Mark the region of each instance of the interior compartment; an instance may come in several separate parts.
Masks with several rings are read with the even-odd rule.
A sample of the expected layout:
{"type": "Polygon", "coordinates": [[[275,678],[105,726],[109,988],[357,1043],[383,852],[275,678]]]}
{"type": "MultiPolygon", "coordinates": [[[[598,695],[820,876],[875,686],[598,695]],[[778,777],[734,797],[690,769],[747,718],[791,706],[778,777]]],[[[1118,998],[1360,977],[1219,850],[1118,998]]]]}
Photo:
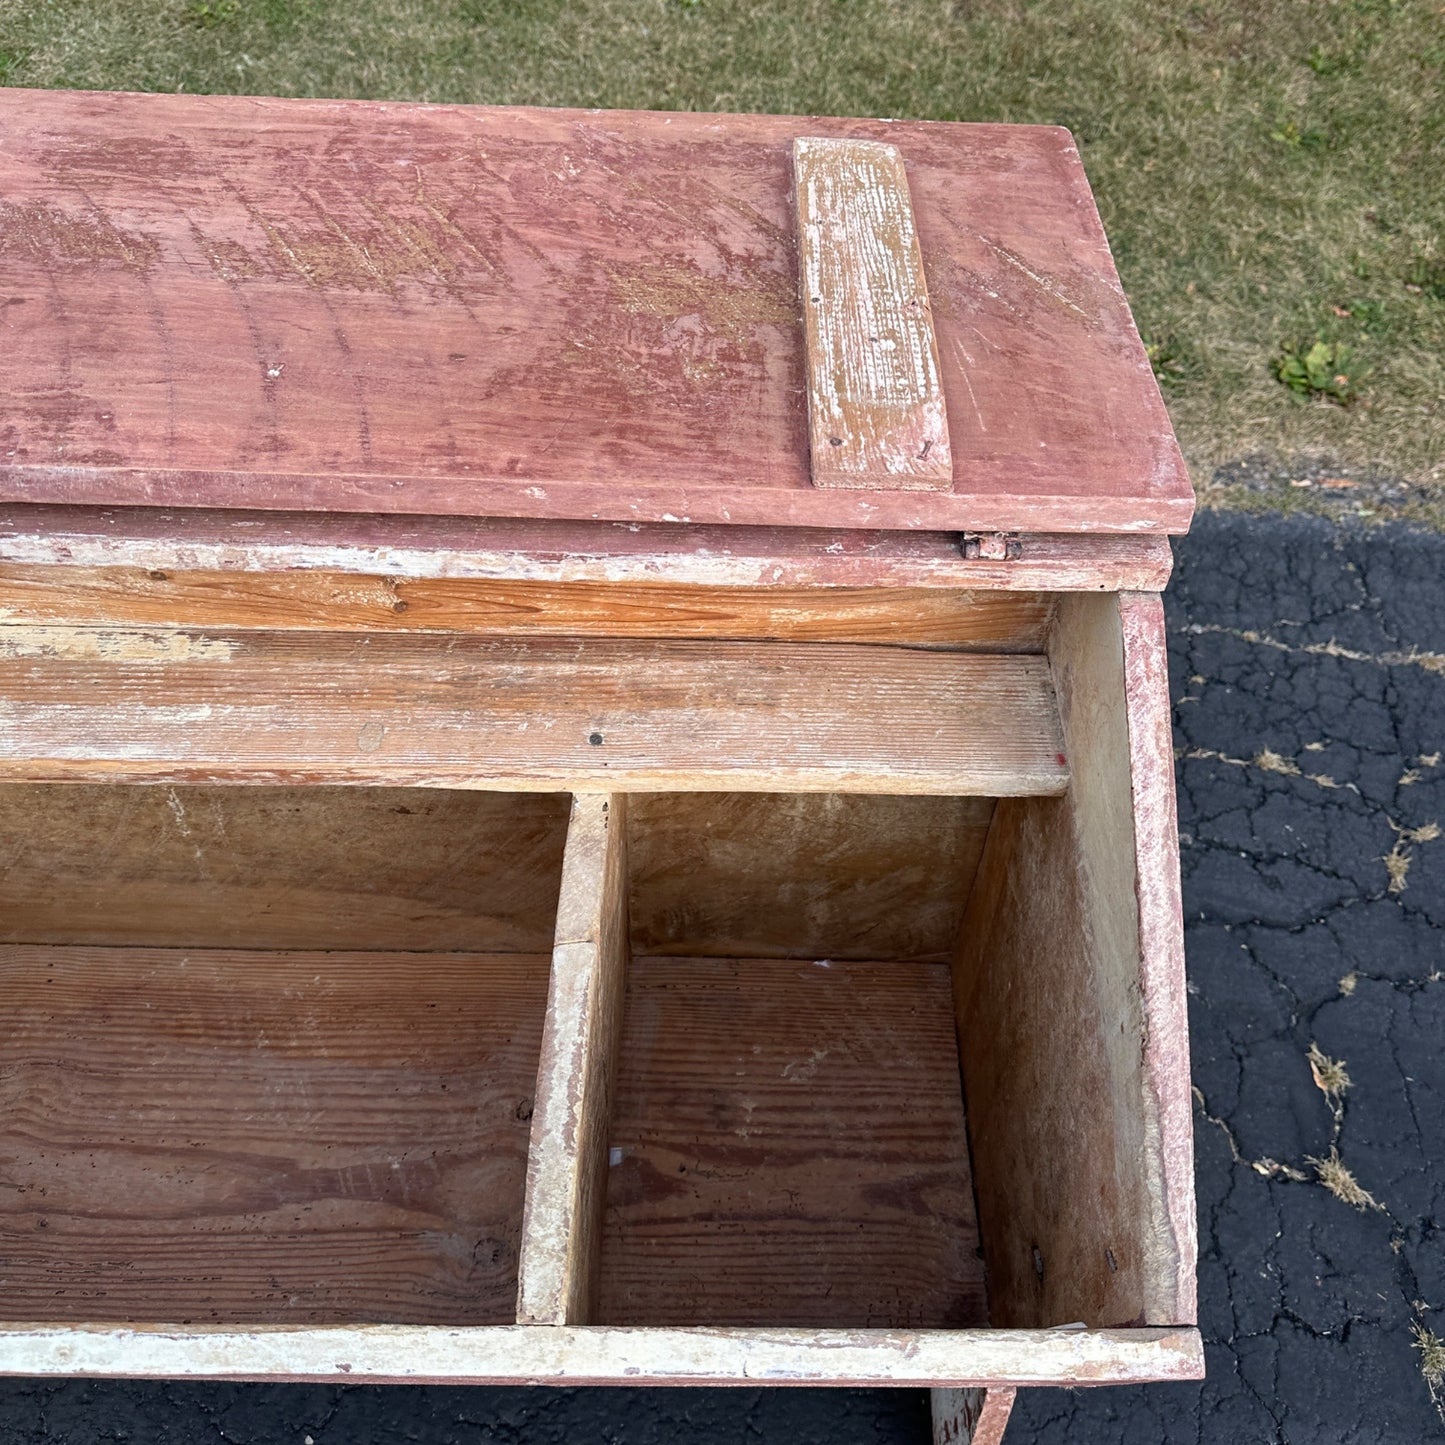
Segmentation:
{"type": "Polygon", "coordinates": [[[0,1177],[0,1316],[8,1320],[460,1324],[509,1323],[513,1319],[527,1149],[568,806],[565,796],[354,789],[11,786],[0,788],[0,998],[0,1177]]]}
{"type": "Polygon", "coordinates": [[[1171,1325],[1193,1318],[1188,1114],[1167,700],[1158,602],[1083,595],[1053,608],[1045,684],[1058,785],[1033,796],[744,791],[519,793],[381,787],[19,784],[0,787],[0,1167],[0,1319],[84,1322],[686,1325],[877,1329],[1171,1325]]]}
{"type": "Polygon", "coordinates": [[[628,800],[631,941],[602,1230],[598,1318],[609,1324],[956,1327],[988,1322],[952,1009],[949,961],[993,809],[992,799],[842,795],[643,795],[628,800]]]}

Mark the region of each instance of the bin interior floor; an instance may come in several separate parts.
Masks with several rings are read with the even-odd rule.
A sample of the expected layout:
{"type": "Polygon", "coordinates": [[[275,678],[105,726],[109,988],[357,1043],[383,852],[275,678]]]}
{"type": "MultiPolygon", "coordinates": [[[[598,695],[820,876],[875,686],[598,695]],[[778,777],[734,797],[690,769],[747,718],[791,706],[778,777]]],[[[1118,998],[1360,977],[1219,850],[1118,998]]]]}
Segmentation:
{"type": "Polygon", "coordinates": [[[623,1325],[962,1327],[988,1324],[947,963],[650,957],[631,962],[612,1131],[608,1193],[601,1259],[600,1320],[623,1325]]]}
{"type": "Polygon", "coordinates": [[[0,1051],[0,1319],[35,1321],[507,1323],[513,1322],[529,1125],[550,967],[549,955],[308,952],[15,946],[0,948],[0,993],[6,1000],[0,1051]]]}
{"type": "MultiPolygon", "coordinates": [[[[547,955],[154,949],[16,945],[0,948],[6,1019],[0,1050],[0,1319],[61,1322],[493,1324],[513,1321],[530,1113],[548,984],[547,955]]],[[[602,1323],[934,1327],[987,1323],[947,968],[941,963],[645,958],[632,963],[614,1121],[599,1314],[602,1323]]]]}

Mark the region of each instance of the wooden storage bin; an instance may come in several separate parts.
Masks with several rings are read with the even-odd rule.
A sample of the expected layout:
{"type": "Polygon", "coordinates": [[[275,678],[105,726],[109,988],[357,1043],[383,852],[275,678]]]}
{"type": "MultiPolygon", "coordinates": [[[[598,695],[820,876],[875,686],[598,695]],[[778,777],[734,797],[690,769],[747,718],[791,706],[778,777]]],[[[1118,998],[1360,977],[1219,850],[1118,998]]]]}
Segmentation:
{"type": "Polygon", "coordinates": [[[938,1439],[997,1439],[1015,1386],[1196,1377],[1188,1067],[1161,589],[1189,490],[1067,137],[1053,130],[124,97],[1,96],[12,237],[0,260],[29,310],[2,383],[15,399],[0,495],[0,1371],[41,1374],[610,1383],[865,1383],[933,1386],[938,1439]],[[854,182],[897,223],[867,336],[918,344],[917,391],[885,400],[849,391],[849,242],[854,182]]]}

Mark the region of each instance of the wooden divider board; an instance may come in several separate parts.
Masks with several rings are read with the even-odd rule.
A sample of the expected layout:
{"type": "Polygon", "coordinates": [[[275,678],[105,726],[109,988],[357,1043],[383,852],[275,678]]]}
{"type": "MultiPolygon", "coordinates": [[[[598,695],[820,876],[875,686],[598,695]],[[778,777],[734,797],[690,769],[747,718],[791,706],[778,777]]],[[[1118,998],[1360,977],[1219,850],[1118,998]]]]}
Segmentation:
{"type": "Polygon", "coordinates": [[[599,1261],[601,1220],[607,1173],[607,1144],[621,1031],[628,954],[626,802],[622,794],[577,795],[569,827],[528,1160],[516,1318],[521,1324],[558,1325],[591,1323],[599,1261]]]}
{"type": "Polygon", "coordinates": [[[949,490],[953,483],[953,464],[938,354],[903,160],[896,146],[874,141],[800,137],[792,143],[807,376],[811,474],[815,487],[893,490],[949,490]]]}

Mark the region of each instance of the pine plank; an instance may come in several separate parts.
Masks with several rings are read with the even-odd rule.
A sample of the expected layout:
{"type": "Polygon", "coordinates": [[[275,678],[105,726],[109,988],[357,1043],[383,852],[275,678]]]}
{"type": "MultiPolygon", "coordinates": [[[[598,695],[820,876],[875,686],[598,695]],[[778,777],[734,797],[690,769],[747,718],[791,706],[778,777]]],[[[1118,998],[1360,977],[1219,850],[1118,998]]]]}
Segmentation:
{"type": "Polygon", "coordinates": [[[636,958],[630,970],[615,1111],[599,1297],[599,1322],[622,1325],[811,1326],[898,1328],[980,1325],[987,1321],[947,967],[939,964],[636,958]]]}
{"type": "Polygon", "coordinates": [[[496,640],[469,638],[11,626],[0,628],[0,778],[33,781],[207,781],[384,783],[546,791],[782,790],[1004,795],[1060,792],[1068,779],[1044,659],[825,644],[496,640]]]}
{"type": "Polygon", "coordinates": [[[5,1026],[0,1032],[0,1147],[6,1186],[0,1193],[0,1318],[204,1324],[373,1322],[473,1325],[512,1321],[528,1125],[547,980],[546,955],[290,952],[0,947],[5,1026]]]}
{"type": "Polygon", "coordinates": [[[807,375],[811,476],[815,487],[902,490],[949,490],[953,483],[953,465],[938,352],[904,163],[897,147],[874,141],[799,137],[792,143],[807,375]]]}
{"type": "Polygon", "coordinates": [[[1037,593],[916,588],[787,587],[700,587],[687,584],[412,578],[325,571],[254,572],[0,564],[0,624],[159,626],[485,634],[493,636],[569,636],[814,641],[942,646],[972,650],[1042,652],[1052,604],[1037,593]]]}

